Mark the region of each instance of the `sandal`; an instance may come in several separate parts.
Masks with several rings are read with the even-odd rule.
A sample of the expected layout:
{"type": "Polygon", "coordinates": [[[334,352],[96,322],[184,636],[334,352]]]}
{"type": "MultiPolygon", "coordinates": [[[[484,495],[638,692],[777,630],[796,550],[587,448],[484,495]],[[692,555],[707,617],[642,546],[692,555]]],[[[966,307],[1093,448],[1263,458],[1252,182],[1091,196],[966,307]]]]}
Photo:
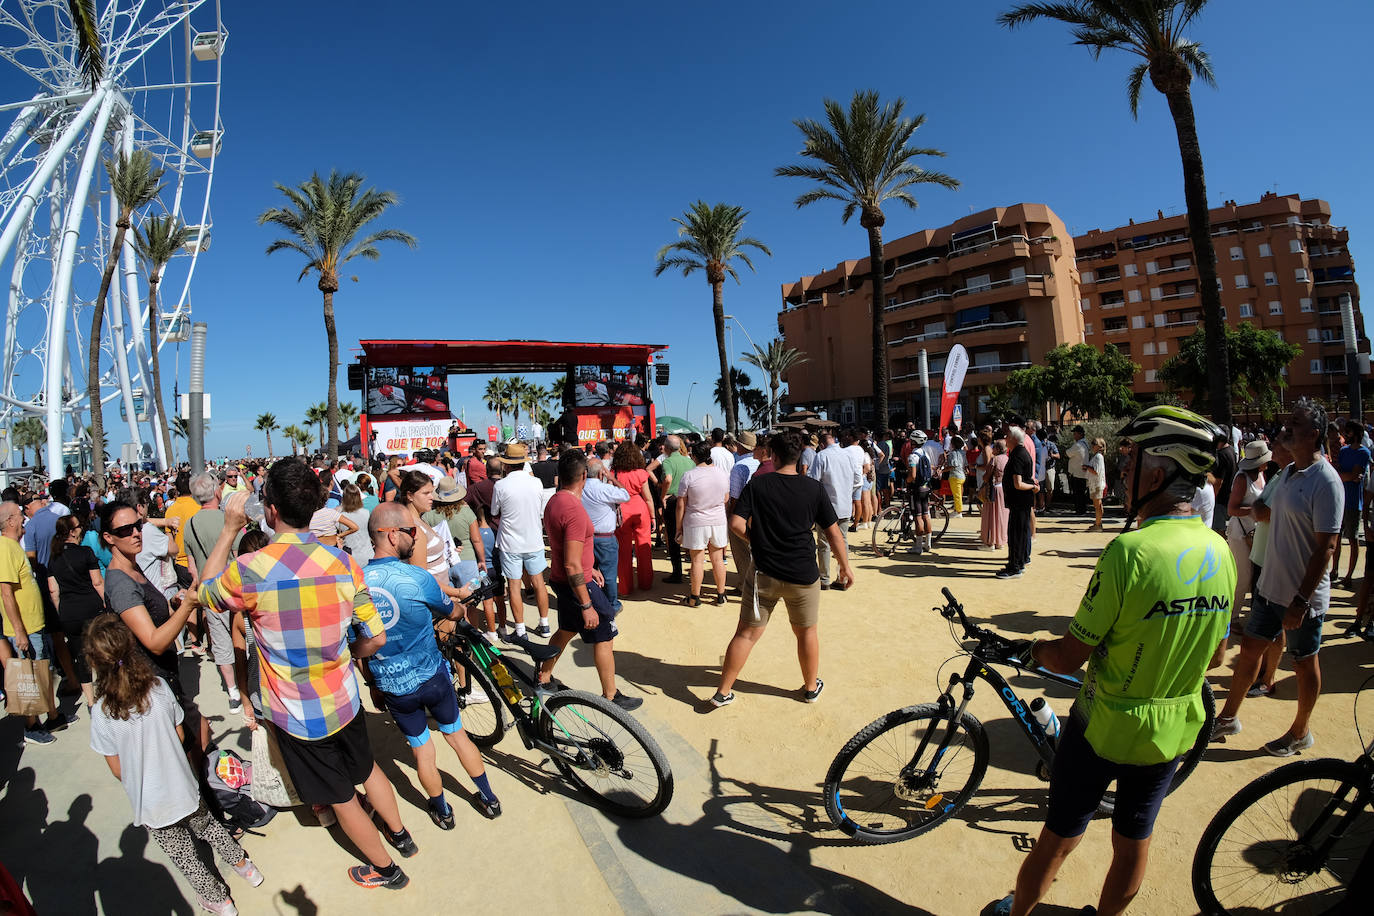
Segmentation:
{"type": "Polygon", "coordinates": [[[717,593],[715,597],[714,602],[717,606],[721,606],[726,604],[726,595],[723,593],[717,593]]]}
{"type": "Polygon", "coordinates": [[[699,595],[689,595],[684,600],[684,605],[688,607],[699,607],[701,604],[701,599],[699,595]]]}

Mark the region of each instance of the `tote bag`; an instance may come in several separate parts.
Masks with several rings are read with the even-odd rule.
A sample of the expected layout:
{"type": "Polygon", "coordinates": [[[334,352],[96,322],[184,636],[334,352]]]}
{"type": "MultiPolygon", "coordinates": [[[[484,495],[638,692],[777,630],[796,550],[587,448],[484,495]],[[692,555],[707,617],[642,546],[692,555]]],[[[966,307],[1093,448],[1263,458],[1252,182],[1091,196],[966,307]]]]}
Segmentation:
{"type": "Polygon", "coordinates": [[[289,808],[301,804],[286,769],[275,739],[263,723],[251,732],[252,783],[250,788],[255,801],[277,808],[289,808]]]}
{"type": "Polygon", "coordinates": [[[31,658],[17,657],[8,660],[5,671],[6,710],[10,715],[35,716],[54,713],[56,709],[50,664],[46,659],[37,661],[31,658]]]}

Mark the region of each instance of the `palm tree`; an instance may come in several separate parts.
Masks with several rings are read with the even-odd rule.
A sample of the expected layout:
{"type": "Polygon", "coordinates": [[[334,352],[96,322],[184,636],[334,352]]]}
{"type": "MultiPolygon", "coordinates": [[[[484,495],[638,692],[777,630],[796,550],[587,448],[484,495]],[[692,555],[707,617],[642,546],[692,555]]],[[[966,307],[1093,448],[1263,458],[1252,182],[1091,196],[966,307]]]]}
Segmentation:
{"type": "Polygon", "coordinates": [[[754,267],[748,253],[742,249],[750,246],[771,257],[771,250],[756,238],[739,236],[748,212],[739,207],[720,203],[710,206],[703,200],[697,200],[679,217],[672,218],[678,225],[679,241],[662,247],[657,253],[656,277],[669,269],[680,269],[684,278],[699,270],[704,272],[713,294],[713,313],[720,368],[719,385],[723,385],[726,395],[722,406],[726,413],[726,428],[737,430],[737,399],[730,393],[731,383],[725,340],[723,284],[727,275],[740,282],[739,277],[731,261],[738,260],[752,271],[754,267]]]}
{"type": "Polygon", "coordinates": [[[549,399],[556,402],[560,408],[560,414],[567,383],[567,376],[559,376],[553,380],[547,388],[549,399]]]}
{"type": "Polygon", "coordinates": [[[68,6],[77,42],[78,65],[91,90],[95,91],[104,74],[104,57],[94,0],[68,0],[68,6]]]}
{"type": "Polygon", "coordinates": [[[158,292],[162,272],[169,261],[185,244],[190,236],[189,228],[174,217],[153,216],[146,220],[143,228],[134,227],[134,244],[147,273],[153,397],[157,406],[158,425],[168,454],[172,453],[172,443],[165,410],[161,382],[158,338],[159,322],[158,292]]]}
{"type": "MultiPolygon", "coordinates": [[[[127,156],[121,151],[117,159],[106,159],[105,164],[112,192],[119,205],[116,229],[102,276],[98,294],[92,308],[87,380],[87,393],[93,430],[92,441],[100,441],[104,438],[103,418],[100,397],[100,342],[108,292],[123,248],[125,236],[132,223],[132,213],[155,199],[162,189],[160,180],[165,170],[155,167],[151,154],[145,150],[138,150],[127,156]]],[[[97,449],[93,462],[92,472],[99,490],[104,488],[104,457],[97,449]]]]}
{"type": "MultiPolygon", "coordinates": [[[[320,434],[319,443],[321,448],[325,448],[325,425],[328,421],[330,416],[330,404],[322,402],[307,408],[305,416],[305,427],[317,426],[320,434]]],[[[336,443],[335,433],[330,432],[330,441],[336,443]]]]}
{"type": "Polygon", "coordinates": [[[777,422],[777,407],[782,377],[794,367],[810,360],[798,350],[787,346],[782,338],[775,338],[768,343],[767,348],[760,348],[755,345],[753,352],[746,352],[742,354],[744,360],[756,366],[768,375],[770,393],[767,416],[770,427],[777,422]]]}
{"type": "Polygon", "coordinates": [[[388,229],[373,231],[359,238],[363,229],[397,203],[399,198],[393,192],[362,188],[364,177],[354,173],[342,174],[332,169],[326,182],[317,172],[297,189],[275,184],[288,200],[289,206],[266,209],[258,218],[259,224],[275,224],[287,232],[289,237],[272,242],[265,251],[269,255],[280,250],[292,250],[307,258],[298,281],[313,271],[318,275],[317,287],[323,296],[323,308],[329,355],[327,404],[328,456],[331,461],[338,458],[338,414],[337,373],[339,362],[333,298],[339,288],[339,268],[357,257],[377,261],[381,254],[376,244],[385,241],[399,242],[413,249],[416,244],[414,237],[400,230],[388,229]]]}
{"type": "Polygon", "coordinates": [[[887,426],[889,367],[884,323],[885,283],[882,231],[885,221],[883,202],[893,199],[914,209],[918,203],[909,189],[926,183],[957,190],[959,182],[948,175],[922,168],[914,161],[917,156],[945,156],[941,150],[909,146],[912,136],[925,122],[924,113],[912,118],[903,117],[905,102],[899,98],[882,106],[877,91],[855,91],[847,112],[837,101],[825,99],[824,106],[828,126],[807,118],[794,121],[805,141],[800,155],[819,164],[785,165],[774,170],[777,176],[806,178],[820,185],[796,198],[795,205],[799,208],[824,199],[843,202],[842,222],[846,224],[856,211],[860,214],[860,225],[867,230],[872,293],[873,385],[877,428],[887,426]]]}
{"type": "Polygon", "coordinates": [[[105,459],[109,459],[108,450],[109,446],[108,441],[108,437],[102,433],[97,440],[93,426],[89,425],[84,428],[84,433],[88,441],[92,446],[92,452],[93,456],[98,453],[105,459]],[[97,441],[100,445],[99,450],[93,447],[97,441]]]}
{"type": "Polygon", "coordinates": [[[292,450],[293,456],[300,454],[301,448],[308,448],[311,438],[311,433],[297,425],[293,424],[282,429],[284,434],[292,444],[292,450]]]}
{"type": "Polygon", "coordinates": [[[360,411],[357,405],[350,401],[339,404],[339,415],[344,434],[345,441],[351,437],[351,425],[358,420],[360,415],[360,411]]]}
{"type": "Polygon", "coordinates": [[[26,465],[26,449],[33,448],[37,459],[40,449],[46,444],[46,429],[42,420],[37,417],[26,417],[14,422],[11,429],[12,443],[21,450],[21,463],[26,465]]]}
{"type": "Polygon", "coordinates": [[[527,379],[522,376],[514,376],[507,380],[507,391],[513,415],[513,430],[518,431],[520,414],[528,396],[528,390],[531,386],[527,379]]]}
{"type": "Polygon", "coordinates": [[[1197,266],[1210,372],[1209,401],[1213,420],[1224,425],[1231,423],[1230,376],[1215,251],[1212,241],[1204,169],[1190,89],[1193,78],[1215,87],[1215,76],[1208,56],[1199,43],[1184,36],[1187,29],[1206,5],[1208,0],[1153,0],[1127,3],[1116,0],[1076,0],[1072,2],[1019,4],[999,16],[998,22],[1011,29],[1038,19],[1049,19],[1071,25],[1074,44],[1086,46],[1096,60],[1107,49],[1125,50],[1142,58],[1131,70],[1126,87],[1132,116],[1136,116],[1145,78],[1165,96],[1175,127],[1181,159],[1190,236],[1197,266]]]}
{"type": "Polygon", "coordinates": [[[274,457],[272,449],[271,432],[279,429],[276,416],[269,412],[258,415],[254,429],[265,432],[269,456],[269,460],[274,457]]]}
{"type": "Polygon", "coordinates": [[[731,367],[728,376],[729,380],[728,385],[722,383],[725,377],[716,381],[713,390],[713,396],[716,402],[727,416],[733,415],[738,416],[740,403],[743,390],[750,387],[752,383],[751,378],[740,369],[731,367]]]}
{"type": "Polygon", "coordinates": [[[496,413],[498,421],[497,426],[500,431],[503,427],[503,418],[505,410],[509,408],[508,380],[500,377],[495,377],[488,380],[483,396],[486,408],[496,413]]]}
{"type": "MultiPolygon", "coordinates": [[[[184,441],[188,440],[190,435],[190,428],[189,419],[182,417],[176,417],[171,420],[170,427],[170,433],[174,439],[184,441]]],[[[177,456],[174,451],[169,448],[168,454],[172,456],[174,465],[177,462],[177,456]]]]}

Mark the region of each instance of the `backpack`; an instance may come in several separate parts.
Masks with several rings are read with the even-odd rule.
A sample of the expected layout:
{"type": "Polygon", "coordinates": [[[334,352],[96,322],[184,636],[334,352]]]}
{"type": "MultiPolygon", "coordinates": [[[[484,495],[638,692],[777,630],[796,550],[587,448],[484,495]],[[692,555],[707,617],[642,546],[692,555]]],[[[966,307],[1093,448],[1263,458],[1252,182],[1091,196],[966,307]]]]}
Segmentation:
{"type": "Polygon", "coordinates": [[[207,753],[205,773],[212,804],[227,827],[233,831],[262,827],[275,817],[277,809],[260,803],[251,796],[252,765],[233,751],[211,748],[207,753]]]}
{"type": "Polygon", "coordinates": [[[917,463],[913,469],[913,475],[911,486],[920,490],[928,490],[932,476],[932,470],[928,455],[920,449],[917,463]]]}

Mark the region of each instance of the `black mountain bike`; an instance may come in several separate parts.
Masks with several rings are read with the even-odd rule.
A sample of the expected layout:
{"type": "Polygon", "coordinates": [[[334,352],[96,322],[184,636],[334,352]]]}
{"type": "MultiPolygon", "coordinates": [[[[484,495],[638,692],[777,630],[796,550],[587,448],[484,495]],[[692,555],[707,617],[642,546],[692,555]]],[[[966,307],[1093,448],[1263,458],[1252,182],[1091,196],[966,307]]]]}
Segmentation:
{"type": "MultiPolygon", "coordinates": [[[[880,844],[908,839],[936,826],[959,810],[977,790],[985,774],[991,749],[983,725],[966,709],[974,693],[974,682],[980,679],[990,683],[1038,754],[1037,776],[1049,779],[1056,746],[1007,682],[992,666],[1001,665],[1076,689],[1082,685],[1078,679],[1039,668],[1025,668],[1011,656],[1014,647],[1009,639],[970,622],[963,609],[947,588],[941,590],[948,603],[936,609],[950,624],[952,637],[961,642],[953,627],[956,620],[963,626],[963,640],[977,640],[976,646],[964,650],[971,660],[963,673],[954,673],[935,703],[910,706],[888,713],[862,729],[844,745],[829,768],[823,788],[826,811],[835,826],[861,843],[880,844]]],[[[1207,746],[1214,717],[1212,690],[1204,680],[1202,694],[1206,717],[1195,743],[1180,762],[1169,791],[1176,789],[1193,771],[1207,746]]],[[[1108,792],[1099,806],[1099,814],[1110,814],[1114,808],[1115,793],[1108,792]]]]}
{"type": "MultiPolygon", "coordinates": [[[[509,714],[526,749],[537,749],[548,755],[565,778],[609,812],[628,817],[645,818],[663,812],[673,796],[674,780],[667,758],[646,729],[628,713],[597,694],[542,684],[509,659],[467,620],[441,621],[435,627],[440,649],[450,665],[465,732],[477,746],[489,749],[500,741],[508,728],[503,710],[509,714]]],[[[534,660],[534,666],[558,653],[554,648],[517,637],[516,644],[534,660]]],[[[497,593],[498,586],[486,582],[462,602],[470,611],[497,593]]]]}
{"type": "Polygon", "coordinates": [[[1240,790],[1220,809],[1202,835],[1191,869],[1195,900],[1205,916],[1228,914],[1269,914],[1368,913],[1374,904],[1374,741],[1353,761],[1329,758],[1296,761],[1266,773],[1240,790]]]}
{"type": "MultiPolygon", "coordinates": [[[[873,552],[881,556],[890,557],[900,551],[916,552],[915,518],[909,499],[902,497],[902,505],[892,504],[874,520],[871,536],[873,552]]],[[[952,514],[952,499],[933,489],[929,497],[932,543],[937,545],[948,528],[952,514]]]]}

